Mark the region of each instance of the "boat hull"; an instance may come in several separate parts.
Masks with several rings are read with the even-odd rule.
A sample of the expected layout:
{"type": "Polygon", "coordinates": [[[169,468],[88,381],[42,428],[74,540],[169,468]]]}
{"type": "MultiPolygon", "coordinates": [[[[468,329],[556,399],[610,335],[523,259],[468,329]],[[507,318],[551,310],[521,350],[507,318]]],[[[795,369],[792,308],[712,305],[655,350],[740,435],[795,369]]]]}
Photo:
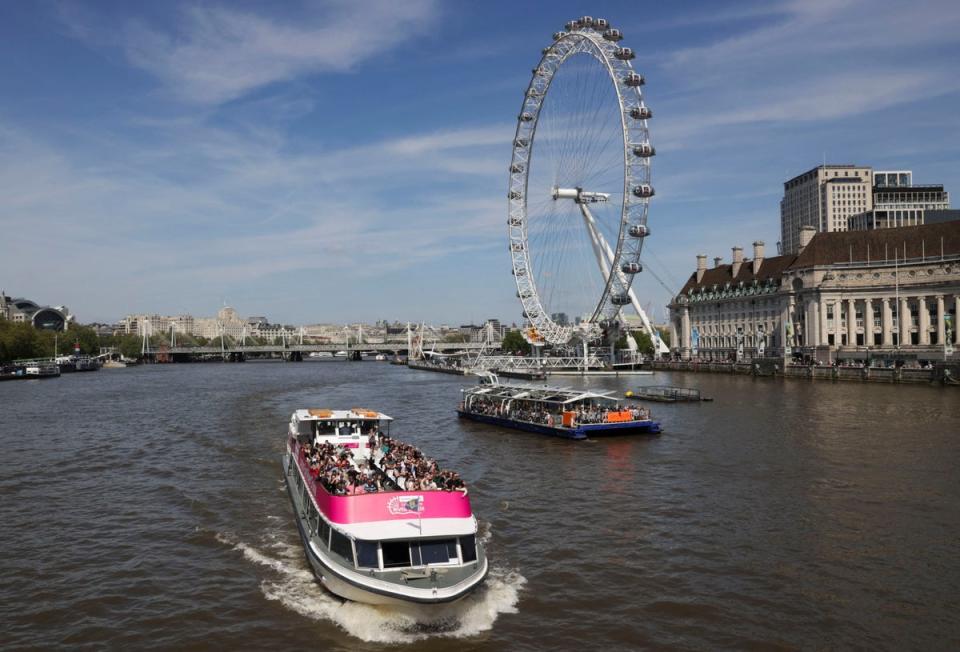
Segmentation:
{"type": "Polygon", "coordinates": [[[458,409],[458,417],[508,428],[571,439],[580,440],[593,436],[613,436],[643,434],[659,434],[661,430],[660,423],[652,420],[617,423],[582,424],[575,429],[558,427],[513,420],[501,417],[473,413],[458,409]]]}
{"type": "Polygon", "coordinates": [[[447,604],[456,602],[468,596],[483,583],[488,572],[487,562],[484,557],[482,571],[462,590],[452,595],[434,598],[430,598],[404,594],[400,591],[394,591],[374,588],[361,584],[365,575],[335,565],[324,560],[311,542],[302,520],[300,508],[287,472],[291,463],[286,455],[283,463],[285,483],[306,559],[316,577],[327,590],[343,599],[367,604],[380,605],[447,604]]]}

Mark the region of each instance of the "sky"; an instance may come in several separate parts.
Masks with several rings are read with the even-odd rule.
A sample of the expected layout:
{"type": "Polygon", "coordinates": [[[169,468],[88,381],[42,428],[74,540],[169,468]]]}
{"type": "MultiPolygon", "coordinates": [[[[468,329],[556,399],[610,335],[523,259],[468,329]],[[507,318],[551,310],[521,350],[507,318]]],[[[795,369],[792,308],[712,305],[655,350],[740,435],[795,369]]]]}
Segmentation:
{"type": "Polygon", "coordinates": [[[80,322],[113,322],[130,313],[213,315],[222,304],[284,324],[392,320],[458,324],[498,318],[508,323],[521,320],[506,244],[507,174],[517,113],[540,52],[567,20],[586,14],[604,17],[625,33],[624,43],[638,52],[633,66],[646,77],[645,101],[655,112],[649,128],[656,152],[645,261],[650,272],[639,275],[634,288],[656,318],[694,267],[697,252],[730,260],[730,247],[764,240],[771,256],[779,238],[779,205],[784,181],[821,163],[855,163],[881,169],[913,169],[915,183],[940,183],[960,193],[960,6],[954,0],[902,2],[843,0],[744,2],[437,2],[430,0],[267,2],[41,2],[0,2],[0,289],[47,304],[69,306],[80,322]]]}

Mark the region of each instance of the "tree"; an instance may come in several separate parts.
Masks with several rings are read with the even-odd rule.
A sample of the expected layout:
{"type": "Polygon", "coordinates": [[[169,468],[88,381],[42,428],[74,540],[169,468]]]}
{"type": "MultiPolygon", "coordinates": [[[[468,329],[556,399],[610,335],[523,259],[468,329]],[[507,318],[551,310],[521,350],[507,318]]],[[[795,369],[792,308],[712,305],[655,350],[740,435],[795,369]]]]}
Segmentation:
{"type": "Polygon", "coordinates": [[[522,334],[519,330],[510,330],[504,336],[501,344],[501,348],[504,352],[519,353],[526,355],[531,351],[531,346],[524,338],[522,334]]]}
{"type": "Polygon", "coordinates": [[[30,323],[16,322],[0,319],[0,361],[9,361],[18,359],[40,357],[38,352],[40,345],[38,333],[30,323]]]}
{"type": "Polygon", "coordinates": [[[468,336],[462,333],[450,333],[444,337],[443,341],[447,343],[467,343],[469,340],[468,336]]]}
{"type": "Polygon", "coordinates": [[[124,358],[141,358],[142,340],[140,336],[129,334],[120,337],[116,347],[124,358]]]}
{"type": "Polygon", "coordinates": [[[81,355],[99,355],[101,343],[100,337],[92,327],[78,325],[71,325],[68,331],[61,333],[56,333],[49,331],[41,331],[40,335],[44,342],[44,348],[49,349],[52,356],[55,343],[59,354],[64,355],[70,355],[74,353],[74,345],[78,343],[81,355]]]}

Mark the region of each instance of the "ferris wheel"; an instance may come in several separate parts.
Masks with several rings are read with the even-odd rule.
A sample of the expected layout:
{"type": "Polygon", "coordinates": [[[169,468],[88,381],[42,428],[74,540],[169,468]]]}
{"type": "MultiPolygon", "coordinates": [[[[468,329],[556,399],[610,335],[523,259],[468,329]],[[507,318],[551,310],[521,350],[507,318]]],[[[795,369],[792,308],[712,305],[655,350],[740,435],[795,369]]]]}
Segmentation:
{"type": "Polygon", "coordinates": [[[632,305],[660,351],[665,350],[631,287],[635,276],[642,271],[640,256],[644,241],[651,234],[647,223],[649,202],[654,193],[650,175],[650,162],[655,153],[647,127],[653,112],[643,102],[644,77],[633,70],[634,50],[620,45],[622,33],[603,19],[586,16],[567,23],[565,30],[553,34],[553,43],[544,49],[525,94],[513,143],[508,199],[509,248],[518,295],[530,326],[524,334],[531,343],[566,344],[575,338],[597,339],[603,326],[621,318],[622,308],[632,305]]]}

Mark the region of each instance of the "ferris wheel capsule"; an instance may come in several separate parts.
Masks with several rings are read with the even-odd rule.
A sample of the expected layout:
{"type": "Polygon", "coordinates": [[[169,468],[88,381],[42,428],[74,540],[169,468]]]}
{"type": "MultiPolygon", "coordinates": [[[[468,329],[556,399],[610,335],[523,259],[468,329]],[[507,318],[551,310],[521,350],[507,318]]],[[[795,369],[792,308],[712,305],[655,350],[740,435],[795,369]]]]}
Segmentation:
{"type": "Polygon", "coordinates": [[[633,262],[628,262],[621,265],[621,271],[627,274],[634,274],[638,273],[642,271],[642,267],[639,263],[633,262]]]}
{"type": "Polygon", "coordinates": [[[606,30],[603,34],[603,38],[609,41],[616,42],[622,40],[623,36],[622,32],[618,29],[611,28],[606,30]]]}
{"type": "Polygon", "coordinates": [[[631,303],[631,299],[628,295],[624,293],[625,294],[616,294],[611,297],[611,301],[614,305],[621,306],[627,305],[631,303]]]}
{"type": "Polygon", "coordinates": [[[598,31],[606,31],[609,27],[609,23],[606,19],[602,18],[596,18],[593,22],[593,27],[598,31]]]}
{"type": "Polygon", "coordinates": [[[632,149],[635,156],[642,158],[646,158],[654,156],[656,152],[655,148],[648,143],[640,143],[634,145],[632,149]]]}
{"type": "Polygon", "coordinates": [[[648,226],[640,224],[642,225],[631,225],[628,230],[629,235],[634,238],[642,238],[646,237],[650,235],[650,230],[648,226]]]}
{"type": "Polygon", "coordinates": [[[653,114],[651,109],[646,106],[641,106],[637,107],[630,108],[629,114],[632,118],[637,119],[642,119],[644,120],[652,118],[653,114]]]}
{"type": "Polygon", "coordinates": [[[635,55],[634,51],[630,48],[617,48],[614,53],[615,57],[620,60],[627,61],[634,59],[635,55]]]}
{"type": "Polygon", "coordinates": [[[632,190],[633,194],[639,198],[648,198],[654,196],[655,192],[653,187],[649,184],[641,184],[636,186],[632,190]]]}
{"type": "Polygon", "coordinates": [[[558,31],[553,34],[553,40],[557,41],[563,38],[567,33],[563,31],[558,31]]]}
{"type": "Polygon", "coordinates": [[[641,86],[645,84],[645,79],[642,75],[632,72],[624,77],[623,81],[625,85],[632,87],[637,87],[641,86]]]}

